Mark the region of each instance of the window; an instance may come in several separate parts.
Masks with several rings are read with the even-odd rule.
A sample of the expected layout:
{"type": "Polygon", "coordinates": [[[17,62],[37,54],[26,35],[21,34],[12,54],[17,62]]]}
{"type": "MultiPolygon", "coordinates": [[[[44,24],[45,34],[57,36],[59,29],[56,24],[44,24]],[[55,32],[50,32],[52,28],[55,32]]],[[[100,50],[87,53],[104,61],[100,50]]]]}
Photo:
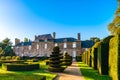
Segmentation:
{"type": "Polygon", "coordinates": [[[76,48],[76,42],[73,42],[73,48],[76,48]]]}
{"type": "Polygon", "coordinates": [[[58,46],[57,42],[56,44],[55,42],[55,46],[58,46]]]}
{"type": "Polygon", "coordinates": [[[67,44],[65,42],[64,44],[64,48],[67,48],[67,44]]]}
{"type": "Polygon", "coordinates": [[[47,44],[46,43],[44,47],[45,47],[46,50],[47,48],[47,44]]]}
{"type": "Polygon", "coordinates": [[[31,50],[31,44],[29,47],[29,50],[31,50]]]}
{"type": "Polygon", "coordinates": [[[39,49],[39,45],[37,43],[37,49],[39,49]]]}

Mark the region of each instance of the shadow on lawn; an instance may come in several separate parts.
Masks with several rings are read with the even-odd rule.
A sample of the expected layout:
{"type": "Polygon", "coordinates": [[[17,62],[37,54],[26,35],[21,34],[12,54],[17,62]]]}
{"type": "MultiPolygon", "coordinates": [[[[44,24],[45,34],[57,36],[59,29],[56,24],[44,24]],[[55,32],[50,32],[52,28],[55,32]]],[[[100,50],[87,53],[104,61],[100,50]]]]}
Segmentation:
{"type": "Polygon", "coordinates": [[[82,74],[85,78],[85,80],[111,80],[111,78],[107,75],[99,75],[97,70],[94,70],[90,67],[89,67],[86,65],[82,63],[79,63],[80,69],[82,73],[82,74]]]}

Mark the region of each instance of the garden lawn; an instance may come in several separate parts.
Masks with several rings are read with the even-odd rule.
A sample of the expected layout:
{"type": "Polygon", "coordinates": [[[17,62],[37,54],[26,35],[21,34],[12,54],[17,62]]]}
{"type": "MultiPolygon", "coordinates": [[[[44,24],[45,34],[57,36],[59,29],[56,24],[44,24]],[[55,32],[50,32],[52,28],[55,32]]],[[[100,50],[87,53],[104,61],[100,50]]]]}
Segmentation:
{"type": "Polygon", "coordinates": [[[79,68],[80,66],[80,70],[82,74],[82,75],[84,78],[84,80],[111,80],[109,76],[107,75],[99,75],[97,70],[92,69],[92,67],[90,67],[82,62],[78,62],[79,68]]]}
{"type": "Polygon", "coordinates": [[[51,80],[56,77],[56,74],[51,73],[47,70],[47,66],[46,66],[44,61],[39,61],[40,65],[40,69],[39,70],[29,71],[6,71],[1,69],[1,66],[0,69],[0,80],[41,80],[41,77],[42,79],[45,75],[46,76],[46,80],[51,80]]]}

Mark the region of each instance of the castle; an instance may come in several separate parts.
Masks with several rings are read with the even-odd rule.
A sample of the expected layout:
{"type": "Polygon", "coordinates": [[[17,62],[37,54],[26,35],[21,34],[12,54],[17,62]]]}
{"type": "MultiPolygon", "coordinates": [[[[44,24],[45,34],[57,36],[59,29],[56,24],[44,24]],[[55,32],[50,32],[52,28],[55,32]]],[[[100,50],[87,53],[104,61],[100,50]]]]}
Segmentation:
{"type": "Polygon", "coordinates": [[[81,55],[86,48],[89,48],[95,43],[91,41],[81,41],[80,37],[80,33],[77,34],[78,38],[77,36],[77,39],[72,37],[60,38],[56,38],[56,34],[57,33],[53,32],[53,36],[50,34],[46,34],[35,36],[35,40],[33,41],[24,42],[20,42],[20,39],[17,39],[16,37],[15,41],[15,45],[13,49],[16,55],[21,56],[21,57],[24,56],[35,57],[33,56],[40,57],[45,56],[49,57],[53,49],[53,47],[58,46],[60,47],[61,53],[65,53],[66,52],[72,56],[74,60],[76,57],[77,56],[81,55]]]}

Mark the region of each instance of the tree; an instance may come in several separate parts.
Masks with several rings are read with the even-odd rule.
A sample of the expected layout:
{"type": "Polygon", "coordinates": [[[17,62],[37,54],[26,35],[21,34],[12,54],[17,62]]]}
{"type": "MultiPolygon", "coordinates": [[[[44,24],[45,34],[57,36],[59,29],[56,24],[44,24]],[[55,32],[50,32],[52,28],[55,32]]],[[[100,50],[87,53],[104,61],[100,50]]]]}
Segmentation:
{"type": "Polygon", "coordinates": [[[120,0],[116,0],[118,1],[118,8],[115,13],[115,17],[113,21],[111,21],[113,22],[108,25],[108,31],[113,35],[115,35],[120,34],[120,0]]]}
{"type": "Polygon", "coordinates": [[[96,37],[91,37],[90,40],[94,42],[99,42],[100,40],[100,38],[96,37]]]}
{"type": "Polygon", "coordinates": [[[28,42],[28,38],[24,38],[24,42],[28,42]]]}
{"type": "Polygon", "coordinates": [[[4,52],[1,46],[0,48],[0,56],[4,55],[4,52]]]}
{"type": "Polygon", "coordinates": [[[0,43],[1,51],[2,51],[0,54],[2,54],[3,56],[12,56],[16,54],[13,52],[13,49],[12,49],[12,43],[9,38],[6,38],[4,40],[2,40],[2,42],[0,43]],[[3,50],[3,51],[2,50],[3,50]]]}

